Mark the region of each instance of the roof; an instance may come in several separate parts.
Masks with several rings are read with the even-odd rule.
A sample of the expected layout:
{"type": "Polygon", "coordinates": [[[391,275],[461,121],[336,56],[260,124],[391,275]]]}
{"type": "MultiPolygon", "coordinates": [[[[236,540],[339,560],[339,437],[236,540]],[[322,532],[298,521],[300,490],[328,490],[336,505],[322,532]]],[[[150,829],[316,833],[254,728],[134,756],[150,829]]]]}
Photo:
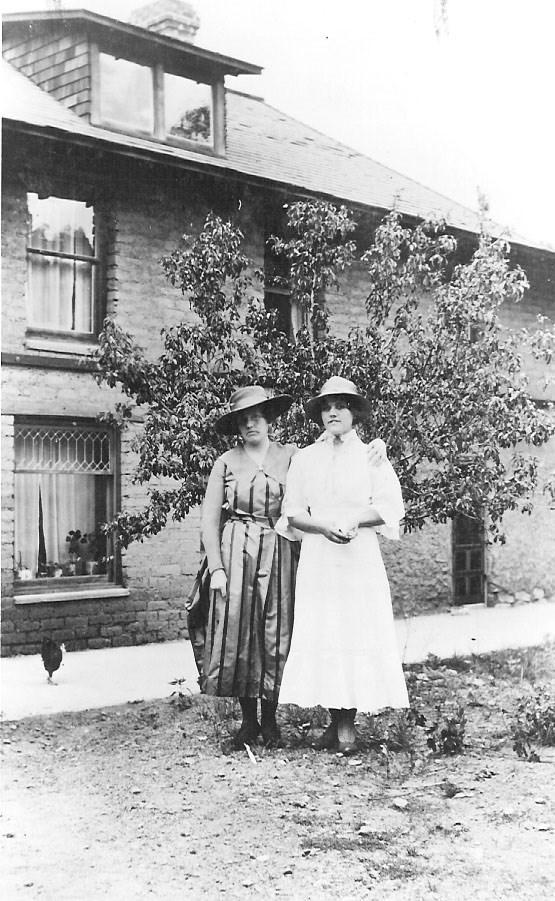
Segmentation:
{"type": "MultiPolygon", "coordinates": [[[[30,130],[55,135],[66,134],[79,143],[103,143],[115,151],[206,171],[224,171],[308,193],[328,196],[348,203],[386,211],[394,208],[406,215],[422,219],[435,214],[442,216],[450,227],[474,233],[480,230],[480,219],[476,212],[355,151],[288,116],[258,98],[231,91],[226,92],[226,158],[213,156],[143,138],[113,132],[105,128],[93,126],[69,110],[3,60],[2,67],[4,119],[30,130]]],[[[512,233],[508,236],[517,243],[543,249],[549,248],[512,233]]],[[[507,234],[506,228],[494,227],[493,232],[507,234]]]]}
{"type": "Polygon", "coordinates": [[[185,58],[199,66],[208,65],[230,75],[250,74],[259,75],[263,67],[201,48],[192,43],[158,33],[137,25],[121,21],[83,9],[64,9],[34,12],[8,13],[2,16],[3,32],[6,37],[16,29],[24,29],[26,34],[31,36],[42,29],[48,29],[54,26],[70,29],[81,23],[111,43],[117,42],[122,46],[132,47],[135,52],[140,48],[150,50],[157,47],[162,49],[166,56],[174,59],[185,58]]]}

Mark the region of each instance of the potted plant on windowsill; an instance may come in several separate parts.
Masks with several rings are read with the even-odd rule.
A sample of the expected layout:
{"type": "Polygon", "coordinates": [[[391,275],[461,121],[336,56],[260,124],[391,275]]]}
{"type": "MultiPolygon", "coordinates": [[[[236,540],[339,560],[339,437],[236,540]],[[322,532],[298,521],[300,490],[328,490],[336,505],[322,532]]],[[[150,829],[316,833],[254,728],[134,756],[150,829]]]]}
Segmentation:
{"type": "Polygon", "coordinates": [[[81,559],[82,545],[87,544],[87,537],[78,529],[70,531],[66,538],[68,545],[69,561],[64,564],[64,575],[73,576],[77,574],[78,566],[81,559]]]}
{"type": "Polygon", "coordinates": [[[106,556],[106,536],[99,528],[94,532],[87,533],[83,537],[84,541],[84,545],[81,556],[81,566],[83,574],[90,575],[96,575],[105,571],[105,565],[113,558],[106,556]]]}
{"type": "Polygon", "coordinates": [[[14,576],[16,580],[23,581],[27,581],[33,579],[33,572],[25,566],[22,562],[22,556],[20,551],[18,562],[14,570],[14,576]]]}

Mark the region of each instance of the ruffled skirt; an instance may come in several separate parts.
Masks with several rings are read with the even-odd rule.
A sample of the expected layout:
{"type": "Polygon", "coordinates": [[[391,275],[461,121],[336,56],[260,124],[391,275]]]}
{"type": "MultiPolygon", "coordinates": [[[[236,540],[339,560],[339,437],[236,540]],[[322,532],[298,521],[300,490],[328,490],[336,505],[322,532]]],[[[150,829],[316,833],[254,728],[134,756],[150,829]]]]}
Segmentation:
{"type": "Polygon", "coordinates": [[[401,708],[409,706],[408,697],[397,644],[389,586],[376,535],[372,529],[361,529],[357,537],[347,545],[336,545],[320,535],[306,534],[303,539],[297,577],[293,637],[281,687],[280,702],[309,707],[317,705],[335,708],[356,708],[362,711],[375,712],[386,707],[401,708]]]}

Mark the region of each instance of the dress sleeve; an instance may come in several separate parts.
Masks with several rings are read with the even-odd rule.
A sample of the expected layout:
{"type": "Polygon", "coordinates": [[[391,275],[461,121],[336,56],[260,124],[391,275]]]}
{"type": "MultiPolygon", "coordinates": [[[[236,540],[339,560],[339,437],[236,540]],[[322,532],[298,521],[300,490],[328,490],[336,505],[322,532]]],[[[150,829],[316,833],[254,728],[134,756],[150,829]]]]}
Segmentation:
{"type": "Polygon", "coordinates": [[[287,475],[285,493],[281,509],[281,515],[275,526],[275,531],[283,537],[291,541],[302,540],[304,533],[289,524],[288,517],[293,516],[308,509],[308,503],[303,488],[304,480],[302,474],[302,469],[297,455],[294,451],[287,475]]]}
{"type": "Polygon", "coordinates": [[[224,483],[225,465],[222,459],[218,458],[214,465],[209,478],[202,507],[201,522],[201,535],[207,558],[210,572],[223,567],[221,552],[221,537],[220,533],[222,510],[225,498],[224,483]]]}
{"type": "Polygon", "coordinates": [[[384,520],[384,524],[377,527],[375,531],[392,540],[400,540],[400,524],[405,512],[400,483],[394,470],[389,460],[383,460],[379,466],[373,467],[373,486],[372,505],[384,520]]]}
{"type": "Polygon", "coordinates": [[[305,490],[306,478],[303,472],[302,458],[295,454],[291,461],[287,476],[285,494],[282,504],[282,513],[289,518],[297,514],[308,511],[309,507],[308,501],[305,490]]]}

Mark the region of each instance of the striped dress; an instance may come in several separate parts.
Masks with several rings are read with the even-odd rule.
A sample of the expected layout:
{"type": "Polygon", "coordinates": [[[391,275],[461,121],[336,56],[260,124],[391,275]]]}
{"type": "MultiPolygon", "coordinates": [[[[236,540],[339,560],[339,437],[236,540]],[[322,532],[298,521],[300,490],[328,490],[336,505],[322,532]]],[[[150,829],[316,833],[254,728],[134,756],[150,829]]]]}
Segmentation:
{"type": "Polygon", "coordinates": [[[207,695],[261,698],[277,703],[285,661],[289,651],[293,621],[294,590],[299,544],[276,534],[273,527],[279,517],[289,463],[297,447],[271,442],[264,460],[260,466],[239,446],[223,454],[214,464],[207,494],[213,497],[217,486],[221,486],[216,496],[223,497],[224,522],[218,556],[210,552],[208,537],[204,535],[210,569],[222,564],[227,576],[227,597],[213,593],[207,626],[204,665],[204,690],[207,695]]]}

